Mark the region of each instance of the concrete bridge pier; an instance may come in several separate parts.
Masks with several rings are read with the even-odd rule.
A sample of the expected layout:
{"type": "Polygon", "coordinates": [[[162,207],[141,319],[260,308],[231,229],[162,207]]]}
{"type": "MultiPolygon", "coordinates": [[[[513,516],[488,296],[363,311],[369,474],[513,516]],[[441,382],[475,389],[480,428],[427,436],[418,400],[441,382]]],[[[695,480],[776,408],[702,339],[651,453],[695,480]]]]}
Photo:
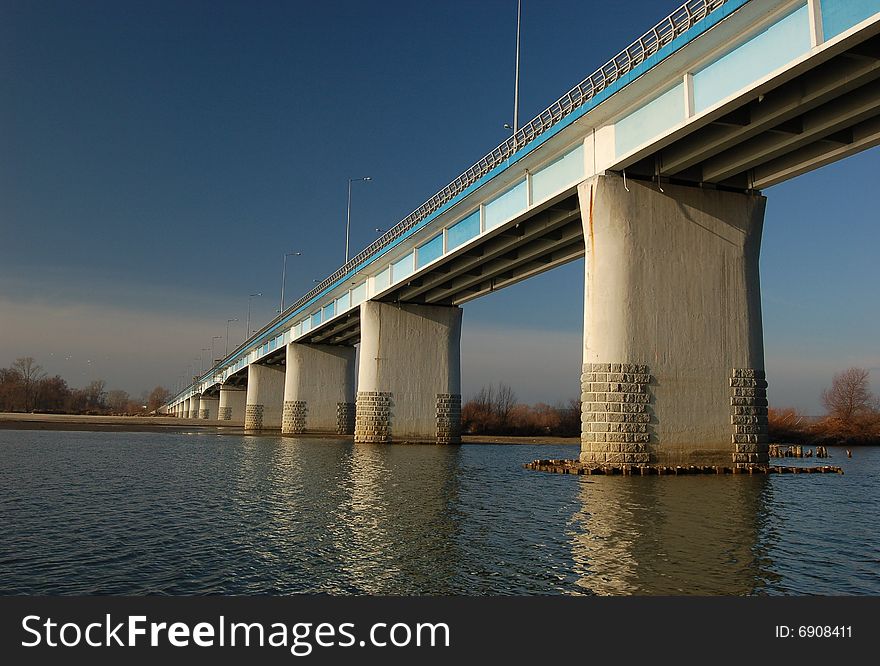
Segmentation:
{"type": "Polygon", "coordinates": [[[689,187],[652,183],[605,174],[588,179],[578,187],[586,248],[581,461],[604,463],[720,464],[768,462],[767,407],[758,263],[765,202],[763,196],[689,187]]]}
{"type": "Polygon", "coordinates": [[[247,391],[245,387],[239,387],[225,384],[220,386],[220,392],[218,410],[218,420],[232,420],[243,425],[245,416],[247,391]]]}
{"type": "Polygon", "coordinates": [[[253,363],[248,366],[248,382],[244,426],[246,430],[280,429],[282,424],[282,412],[284,397],[285,367],[264,365],[257,363],[253,363]]]}
{"type": "Polygon", "coordinates": [[[201,395],[193,395],[190,399],[190,404],[189,419],[199,419],[200,417],[201,395]]]}
{"type": "Polygon", "coordinates": [[[184,407],[183,406],[182,414],[183,418],[190,418],[191,398],[186,398],[183,403],[184,407]]]}
{"type": "Polygon", "coordinates": [[[460,355],[461,308],[453,307],[395,304],[370,301],[361,304],[361,335],[356,406],[355,442],[419,441],[438,443],[459,443],[461,416],[460,355]]]}
{"type": "Polygon", "coordinates": [[[199,419],[216,420],[218,419],[219,404],[219,396],[209,396],[203,395],[200,400],[200,406],[199,419]]]}
{"type": "Polygon", "coordinates": [[[351,346],[289,343],[286,350],[286,370],[281,432],[293,434],[316,431],[350,434],[354,433],[355,411],[354,390],[355,348],[351,346]]]}

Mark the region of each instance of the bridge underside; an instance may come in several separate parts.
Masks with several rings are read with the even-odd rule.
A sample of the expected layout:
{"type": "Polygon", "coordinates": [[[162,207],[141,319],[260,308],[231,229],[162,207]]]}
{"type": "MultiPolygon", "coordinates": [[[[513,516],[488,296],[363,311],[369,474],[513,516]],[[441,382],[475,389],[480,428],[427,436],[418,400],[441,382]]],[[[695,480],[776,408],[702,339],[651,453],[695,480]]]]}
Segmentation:
{"type": "Polygon", "coordinates": [[[703,126],[697,129],[690,127],[686,136],[677,139],[674,134],[660,147],[652,147],[615,165],[615,170],[624,171],[628,177],[658,179],[664,182],[716,187],[741,191],[763,189],[880,144],[880,36],[876,36],[853,46],[804,72],[793,71],[789,80],[781,84],[775,81],[752,92],[748,99],[725,107],[703,120],[703,126]]]}
{"type": "MultiPolygon", "coordinates": [[[[487,236],[480,245],[463,251],[438,267],[396,287],[376,300],[383,302],[450,306],[459,305],[584,256],[584,240],[577,194],[572,190],[543,207],[487,236]]],[[[298,341],[319,344],[353,345],[359,342],[361,333],[360,310],[356,308],[345,316],[314,329],[298,341]]]]}

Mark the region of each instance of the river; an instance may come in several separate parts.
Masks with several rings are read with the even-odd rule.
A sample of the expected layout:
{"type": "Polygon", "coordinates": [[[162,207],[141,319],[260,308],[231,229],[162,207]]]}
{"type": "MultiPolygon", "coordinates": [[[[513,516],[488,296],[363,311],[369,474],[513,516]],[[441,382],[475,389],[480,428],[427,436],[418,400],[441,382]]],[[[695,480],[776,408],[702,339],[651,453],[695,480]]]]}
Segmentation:
{"type": "Polygon", "coordinates": [[[0,594],[57,595],[229,594],[510,595],[559,594],[880,595],[880,448],[857,448],[849,460],[842,449],[830,448],[830,463],[844,467],[845,475],[570,477],[524,470],[522,464],[538,457],[576,457],[578,447],[514,445],[359,445],[333,439],[230,435],[207,431],[144,433],[0,430],[0,594]]]}

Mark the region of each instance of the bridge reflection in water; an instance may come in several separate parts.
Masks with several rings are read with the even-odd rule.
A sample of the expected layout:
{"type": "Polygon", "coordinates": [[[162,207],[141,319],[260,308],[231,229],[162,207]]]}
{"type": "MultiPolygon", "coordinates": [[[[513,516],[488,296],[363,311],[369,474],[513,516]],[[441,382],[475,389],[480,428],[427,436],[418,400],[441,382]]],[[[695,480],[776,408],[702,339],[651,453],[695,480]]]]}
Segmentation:
{"type": "Polygon", "coordinates": [[[211,582],[220,590],[232,585],[237,593],[424,594],[761,594],[778,582],[768,554],[774,546],[772,480],[762,476],[692,477],[559,477],[520,469],[501,446],[469,451],[459,447],[358,444],[326,439],[249,437],[236,449],[237,465],[211,512],[227,522],[220,526],[222,551],[205,556],[215,562],[211,582]],[[502,466],[493,473],[485,464],[502,466]]]}
{"type": "Polygon", "coordinates": [[[458,502],[459,450],[455,448],[431,447],[401,447],[389,452],[388,448],[375,444],[356,444],[352,448],[346,471],[350,480],[346,502],[340,508],[339,524],[343,533],[339,544],[345,551],[342,567],[351,587],[359,593],[372,594],[451,594],[461,556],[458,551],[456,506],[458,502]]]}
{"type": "Polygon", "coordinates": [[[227,540],[247,542],[230,560],[240,563],[236,570],[225,572],[246,588],[249,578],[278,581],[270,593],[303,592],[341,594],[456,594],[451,586],[463,558],[457,551],[459,447],[386,447],[312,438],[246,437],[227,509],[221,513],[233,516],[227,540]]]}
{"type": "Polygon", "coordinates": [[[706,594],[745,595],[759,593],[777,576],[771,572],[766,531],[767,507],[772,506],[770,480],[763,477],[601,477],[579,478],[580,509],[572,518],[569,531],[578,586],[586,592],[603,595],[664,594],[706,594]]]}

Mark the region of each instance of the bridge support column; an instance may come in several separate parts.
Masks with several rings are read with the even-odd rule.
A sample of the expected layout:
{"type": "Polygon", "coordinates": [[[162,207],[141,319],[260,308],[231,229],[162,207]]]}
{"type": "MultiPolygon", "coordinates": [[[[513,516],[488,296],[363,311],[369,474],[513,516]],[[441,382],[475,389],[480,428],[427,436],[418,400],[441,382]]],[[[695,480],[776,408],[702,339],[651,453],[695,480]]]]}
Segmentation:
{"type": "Polygon", "coordinates": [[[218,420],[228,420],[243,424],[245,416],[247,392],[246,388],[229,385],[221,385],[218,412],[218,420]]]}
{"type": "Polygon", "coordinates": [[[584,349],[582,383],[582,462],[605,463],[719,464],[768,462],[767,407],[758,261],[765,203],[763,196],[679,186],[653,184],[599,174],[578,186],[586,249],[584,349]]]}
{"type": "Polygon", "coordinates": [[[185,418],[190,418],[191,399],[189,398],[184,400],[183,404],[182,417],[185,418]]]}
{"type": "Polygon", "coordinates": [[[293,434],[309,431],[333,432],[339,434],[353,434],[355,421],[354,382],[355,348],[350,346],[289,343],[286,350],[286,370],[282,424],[282,432],[293,434]]]}
{"type": "Polygon", "coordinates": [[[427,306],[406,304],[390,304],[370,301],[361,304],[361,336],[356,407],[355,442],[423,441],[441,443],[459,443],[461,414],[460,363],[460,335],[462,311],[456,307],[427,306]]]}
{"type": "Polygon", "coordinates": [[[190,399],[190,406],[189,419],[199,419],[200,417],[201,395],[193,395],[190,399]]]}
{"type": "Polygon", "coordinates": [[[244,426],[246,430],[280,429],[282,424],[282,409],[284,397],[285,367],[281,366],[269,366],[256,363],[248,365],[248,382],[244,426]]]}
{"type": "Polygon", "coordinates": [[[203,395],[200,400],[200,411],[199,418],[209,420],[218,420],[219,398],[215,396],[207,396],[203,395]]]}

